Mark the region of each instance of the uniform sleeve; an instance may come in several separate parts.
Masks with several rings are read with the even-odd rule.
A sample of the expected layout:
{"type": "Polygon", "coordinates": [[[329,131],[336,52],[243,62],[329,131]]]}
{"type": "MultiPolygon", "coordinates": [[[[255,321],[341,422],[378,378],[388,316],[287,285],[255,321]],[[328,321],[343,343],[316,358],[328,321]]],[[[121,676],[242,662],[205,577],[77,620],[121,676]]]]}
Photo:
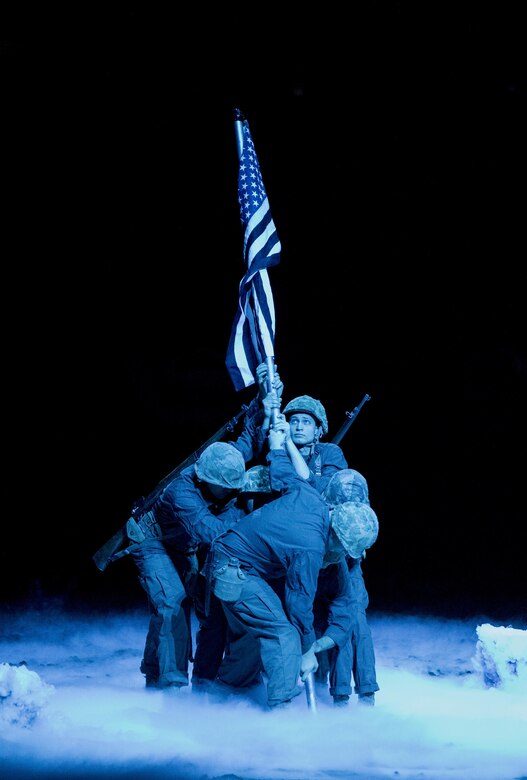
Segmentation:
{"type": "Polygon", "coordinates": [[[233,527],[244,514],[243,510],[232,502],[219,516],[214,515],[209,509],[204,499],[191,480],[182,480],[172,484],[169,498],[172,512],[176,516],[188,535],[193,545],[204,544],[210,545],[215,538],[229,528],[233,527]]]}
{"type": "Polygon", "coordinates": [[[347,564],[344,560],[338,567],[337,572],[337,586],[334,597],[330,602],[328,613],[328,626],[323,633],[333,639],[337,646],[342,647],[351,636],[353,615],[352,590],[347,564]]]}
{"type": "Polygon", "coordinates": [[[305,485],[306,481],[298,475],[287,453],[284,449],[279,449],[275,450],[269,450],[266,457],[269,468],[269,474],[271,490],[278,493],[283,493],[297,483],[305,485]]]}
{"type": "Polygon", "coordinates": [[[324,555],[313,551],[294,554],[291,560],[286,574],[284,595],[286,614],[299,633],[301,641],[302,653],[307,652],[316,638],[313,623],[314,619],[313,612],[313,603],[317,587],[318,575],[324,555]]]}
{"type": "Polygon", "coordinates": [[[228,442],[240,451],[246,464],[258,457],[262,452],[265,441],[261,428],[263,417],[263,411],[261,407],[257,396],[250,404],[245,415],[243,428],[239,436],[236,440],[228,442]]]}

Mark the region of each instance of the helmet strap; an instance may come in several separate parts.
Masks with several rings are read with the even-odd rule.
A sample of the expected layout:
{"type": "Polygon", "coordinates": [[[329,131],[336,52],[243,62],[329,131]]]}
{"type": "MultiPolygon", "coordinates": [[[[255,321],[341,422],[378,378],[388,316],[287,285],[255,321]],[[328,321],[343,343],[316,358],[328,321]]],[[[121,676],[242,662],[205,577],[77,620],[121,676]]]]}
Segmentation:
{"type": "Polygon", "coordinates": [[[311,444],[307,444],[298,449],[306,459],[308,459],[314,454],[316,443],[314,440],[311,444]]]}

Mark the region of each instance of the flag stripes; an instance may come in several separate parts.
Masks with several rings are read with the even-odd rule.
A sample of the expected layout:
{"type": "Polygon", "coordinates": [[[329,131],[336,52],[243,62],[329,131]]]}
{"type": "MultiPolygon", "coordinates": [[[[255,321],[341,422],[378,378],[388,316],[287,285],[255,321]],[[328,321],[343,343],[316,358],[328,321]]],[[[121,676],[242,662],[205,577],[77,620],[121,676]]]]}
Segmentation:
{"type": "Polygon", "coordinates": [[[239,301],[228,345],[226,365],[236,390],[240,390],[256,382],[256,367],[274,354],[275,322],[275,313],[273,296],[267,269],[280,263],[281,246],[272,217],[257,158],[247,121],[243,119],[243,145],[239,159],[238,192],[242,225],[244,229],[243,253],[246,271],[239,285],[239,301]]]}

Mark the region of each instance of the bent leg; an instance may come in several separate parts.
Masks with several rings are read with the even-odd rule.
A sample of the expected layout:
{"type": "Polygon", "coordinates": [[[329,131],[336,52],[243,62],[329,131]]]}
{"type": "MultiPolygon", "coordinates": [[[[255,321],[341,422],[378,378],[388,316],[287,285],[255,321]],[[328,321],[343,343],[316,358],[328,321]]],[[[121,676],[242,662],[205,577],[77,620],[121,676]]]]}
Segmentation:
{"type": "Polygon", "coordinates": [[[229,626],[235,635],[240,635],[243,628],[258,641],[260,649],[260,656],[267,678],[267,702],[271,708],[290,700],[303,691],[298,685],[302,655],[299,633],[287,618],[279,598],[270,586],[259,577],[250,574],[244,583],[241,597],[236,602],[223,602],[229,626]]]}
{"type": "Polygon", "coordinates": [[[359,612],[356,616],[354,623],[354,628],[351,640],[353,652],[353,677],[355,685],[355,693],[362,695],[375,692],[379,690],[379,686],[376,678],[375,657],[374,648],[370,627],[367,621],[365,612],[359,612]]]}
{"type": "Polygon", "coordinates": [[[374,693],[379,690],[376,675],[374,646],[370,627],[367,620],[366,611],[370,600],[364,582],[360,561],[356,561],[349,574],[353,595],[353,629],[351,637],[353,679],[355,684],[354,691],[360,696],[374,693]]]}
{"type": "Polygon", "coordinates": [[[299,634],[287,618],[279,598],[270,586],[260,577],[249,575],[245,581],[240,599],[235,602],[223,602],[226,616],[230,627],[235,635],[240,635],[240,622],[247,632],[256,639],[259,645],[261,661],[267,677],[267,695],[269,707],[274,707],[290,700],[301,692],[302,688],[298,686],[302,654],[299,634]]]}
{"type": "Polygon", "coordinates": [[[351,682],[352,674],[352,645],[350,639],[341,647],[334,647],[327,651],[329,667],[329,692],[331,696],[349,696],[352,692],[351,682]]]}
{"type": "Polygon", "coordinates": [[[199,680],[214,681],[223,658],[225,649],[227,632],[227,622],[221,602],[211,592],[210,596],[209,613],[205,616],[204,601],[204,589],[206,582],[205,577],[200,577],[199,585],[194,597],[194,610],[199,623],[196,639],[196,644],[192,674],[192,682],[198,684],[199,680]]]}
{"type": "Polygon", "coordinates": [[[233,631],[234,620],[231,620],[227,645],[224,657],[218,672],[218,680],[226,685],[237,688],[249,688],[262,682],[261,674],[263,670],[260,652],[260,645],[256,637],[247,631],[240,622],[240,631],[236,635],[233,631]]]}

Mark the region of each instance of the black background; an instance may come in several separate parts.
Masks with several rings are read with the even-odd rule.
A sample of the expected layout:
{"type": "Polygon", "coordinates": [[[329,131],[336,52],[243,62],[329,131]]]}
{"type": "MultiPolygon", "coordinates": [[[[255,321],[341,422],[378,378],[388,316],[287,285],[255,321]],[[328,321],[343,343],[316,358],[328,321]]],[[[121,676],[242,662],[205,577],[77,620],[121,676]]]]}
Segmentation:
{"type": "Polygon", "coordinates": [[[372,609],[466,614],[478,612],[504,618],[525,612],[525,397],[527,370],[525,346],[525,73],[519,9],[508,3],[446,11],[442,5],[371,2],[338,12],[260,9],[263,18],[221,11],[185,12],[137,5],[98,13],[87,10],[6,20],[2,45],[5,144],[4,337],[5,482],[1,579],[5,602],[44,606],[54,599],[83,610],[145,603],[129,558],[99,573],[90,557],[127,519],[134,504],[251,400],[254,390],[235,393],[224,362],[243,267],[241,226],[238,209],[234,108],[240,108],[248,119],[282,247],[281,265],[269,271],[277,315],[275,356],[287,400],[303,392],[319,398],[327,408],[331,439],[366,392],[371,396],[341,444],[349,463],[367,477],[381,532],[364,565],[372,609]]]}

